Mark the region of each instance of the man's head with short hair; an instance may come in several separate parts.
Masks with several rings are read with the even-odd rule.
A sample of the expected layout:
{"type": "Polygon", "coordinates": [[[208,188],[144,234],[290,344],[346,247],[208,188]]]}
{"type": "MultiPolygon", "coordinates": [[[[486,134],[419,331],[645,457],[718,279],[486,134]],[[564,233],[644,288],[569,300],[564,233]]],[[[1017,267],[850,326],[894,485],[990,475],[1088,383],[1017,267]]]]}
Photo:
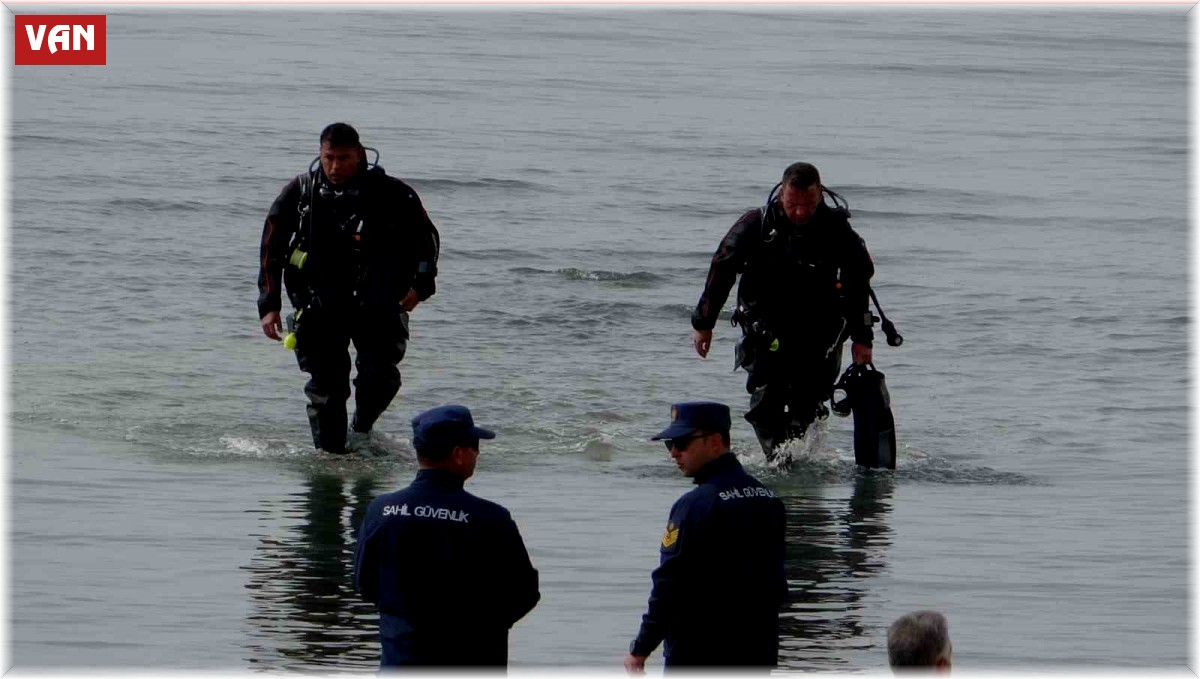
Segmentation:
{"type": "Polygon", "coordinates": [[[366,155],[356,130],[348,124],[339,122],[329,125],[321,132],[319,150],[321,167],[326,177],[335,185],[342,185],[352,180],[366,165],[366,155]]]}
{"type": "Polygon", "coordinates": [[[789,187],[800,190],[807,189],[815,185],[819,186],[821,181],[819,172],[815,166],[809,163],[803,162],[796,162],[787,167],[784,172],[781,182],[784,189],[789,187]]]}
{"type": "Polygon", "coordinates": [[[930,610],[923,610],[901,616],[888,629],[887,639],[889,662],[894,671],[899,671],[924,668],[947,671],[951,668],[952,646],[949,638],[947,620],[941,613],[930,610]]]}
{"type": "Polygon", "coordinates": [[[350,125],[342,122],[338,122],[329,125],[323,129],[320,135],[319,143],[324,144],[328,143],[331,147],[357,147],[361,146],[360,139],[356,129],[350,125]]]}
{"type": "Polygon", "coordinates": [[[811,219],[823,201],[824,190],[817,168],[809,163],[797,162],[787,167],[784,172],[780,189],[780,204],[789,221],[797,225],[804,225],[811,219]]]}

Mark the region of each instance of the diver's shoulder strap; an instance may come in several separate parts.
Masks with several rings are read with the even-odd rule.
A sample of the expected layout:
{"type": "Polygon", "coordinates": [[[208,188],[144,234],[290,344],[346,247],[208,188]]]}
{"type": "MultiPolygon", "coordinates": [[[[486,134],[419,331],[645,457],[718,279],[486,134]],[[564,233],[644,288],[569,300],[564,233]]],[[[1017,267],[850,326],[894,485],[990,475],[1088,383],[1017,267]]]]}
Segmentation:
{"type": "Polygon", "coordinates": [[[316,156],[310,163],[306,172],[296,175],[301,188],[300,205],[299,209],[303,212],[303,208],[306,203],[311,204],[315,187],[316,179],[317,175],[320,170],[320,156],[316,156]]]}
{"type": "Polygon", "coordinates": [[[300,195],[297,201],[296,208],[298,215],[297,229],[292,241],[293,249],[291,259],[295,259],[297,251],[301,251],[306,249],[312,226],[311,211],[314,199],[315,175],[311,168],[310,171],[297,175],[296,179],[300,188],[300,195]]]}
{"type": "Polygon", "coordinates": [[[306,172],[299,174],[296,178],[299,184],[301,190],[299,203],[301,208],[311,199],[315,182],[314,175],[310,172],[306,172]]]}

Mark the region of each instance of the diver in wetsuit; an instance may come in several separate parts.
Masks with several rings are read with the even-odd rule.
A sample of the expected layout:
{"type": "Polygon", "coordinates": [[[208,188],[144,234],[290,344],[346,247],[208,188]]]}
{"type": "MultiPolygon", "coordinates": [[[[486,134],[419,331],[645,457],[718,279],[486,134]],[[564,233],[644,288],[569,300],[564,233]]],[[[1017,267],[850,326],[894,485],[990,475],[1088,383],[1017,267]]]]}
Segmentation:
{"type": "Polygon", "coordinates": [[[363,440],[401,387],[398,365],[405,355],[409,333],[409,312],[434,293],[440,242],[438,233],[415,191],[403,181],[387,175],[379,165],[369,165],[356,129],[344,123],[333,123],[321,132],[319,162],[287,184],[270,209],[262,232],[258,308],[263,333],[295,350],[300,369],[311,376],[304,389],[309,401],[307,408],[315,448],[331,453],[345,453],[348,438],[363,440]],[[346,402],[350,397],[348,343],[356,347],[355,411],[347,432],[346,402]],[[288,318],[288,337],[282,337],[281,289],[284,285],[295,310],[288,318]]]}
{"type": "Polygon", "coordinates": [[[694,349],[702,358],[708,355],[717,318],[738,276],[737,309],[733,320],[744,332],[738,347],[738,365],[748,371],[746,390],[752,395],[746,414],[769,461],[775,461],[779,444],[802,436],[815,419],[828,413],[822,402],[828,399],[840,369],[842,345],[847,338],[852,339],[851,356],[856,364],[872,363],[873,320],[868,305],[874,266],[863,239],[849,226],[849,214],[839,196],[822,185],[817,168],[806,162],[790,165],[763,208],[748,211],[733,225],[713,256],[704,290],[692,316],[694,349]],[[835,202],[832,207],[824,201],[827,195],[835,202]]]}

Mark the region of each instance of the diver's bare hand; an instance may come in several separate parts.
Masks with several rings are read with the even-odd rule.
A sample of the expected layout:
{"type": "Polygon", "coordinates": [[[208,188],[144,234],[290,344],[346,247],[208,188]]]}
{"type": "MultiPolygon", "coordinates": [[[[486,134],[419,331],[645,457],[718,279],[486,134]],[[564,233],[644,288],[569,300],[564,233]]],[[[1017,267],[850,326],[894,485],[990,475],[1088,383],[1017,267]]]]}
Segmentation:
{"type": "Polygon", "coordinates": [[[263,331],[267,337],[276,341],[282,341],[281,334],[283,327],[279,311],[272,311],[264,315],[260,320],[263,331]]]}
{"type": "Polygon", "coordinates": [[[851,348],[851,354],[854,363],[860,365],[872,363],[872,347],[868,345],[853,342],[851,348]]]}
{"type": "Polygon", "coordinates": [[[418,294],[414,289],[410,289],[400,303],[402,308],[406,312],[410,312],[417,307],[420,302],[418,294]]]}
{"type": "Polygon", "coordinates": [[[696,353],[702,358],[706,358],[711,346],[713,330],[694,330],[693,343],[696,353]]]}

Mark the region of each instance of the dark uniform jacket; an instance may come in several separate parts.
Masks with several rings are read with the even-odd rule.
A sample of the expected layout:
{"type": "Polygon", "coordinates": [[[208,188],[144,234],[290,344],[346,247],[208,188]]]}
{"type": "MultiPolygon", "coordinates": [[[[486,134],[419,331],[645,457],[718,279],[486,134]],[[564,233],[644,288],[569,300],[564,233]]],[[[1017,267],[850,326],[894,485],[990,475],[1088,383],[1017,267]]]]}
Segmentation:
{"type": "Polygon", "coordinates": [[[765,224],[760,209],[747,211],[732,227],[715,252],[703,292],[691,319],[696,330],[712,330],[738,274],[742,274],[738,292],[738,304],[747,307],[754,317],[762,319],[774,336],[796,340],[823,350],[833,345],[844,328],[853,341],[871,346],[873,336],[868,305],[869,283],[875,269],[864,242],[848,223],[848,211],[821,203],[807,225],[794,226],[775,202],[767,211],[765,224]]]}
{"type": "Polygon", "coordinates": [[[630,652],[646,657],[664,640],[664,660],[668,666],[700,665],[715,666],[773,666],[777,663],[779,609],[788,596],[784,567],[785,549],[785,508],[772,491],[746,473],[733,453],[727,453],[702,467],[694,478],[698,486],[674,503],[662,542],[660,566],[654,571],[648,609],[630,652]]]}
{"type": "Polygon", "coordinates": [[[370,504],[360,530],[355,563],[356,591],[379,606],[383,666],[400,665],[503,666],[507,662],[507,631],[539,602],[538,578],[510,512],[499,505],[465,492],[461,478],[447,471],[423,469],[408,488],[380,496],[370,504]]]}
{"type": "Polygon", "coordinates": [[[364,166],[352,181],[335,193],[318,167],[314,175],[301,175],[288,183],[272,205],[264,226],[260,250],[258,311],[261,316],[281,309],[281,283],[286,283],[288,295],[296,309],[305,308],[316,296],[324,306],[342,309],[354,304],[385,314],[398,311],[400,302],[410,289],[415,289],[422,301],[434,294],[440,243],[438,234],[415,191],[401,180],[387,176],[381,168],[364,166]],[[300,245],[309,254],[302,268],[290,264],[294,250],[300,245]],[[308,216],[301,220],[301,210],[308,209],[308,216]],[[302,189],[306,179],[312,190],[302,189]]]}

